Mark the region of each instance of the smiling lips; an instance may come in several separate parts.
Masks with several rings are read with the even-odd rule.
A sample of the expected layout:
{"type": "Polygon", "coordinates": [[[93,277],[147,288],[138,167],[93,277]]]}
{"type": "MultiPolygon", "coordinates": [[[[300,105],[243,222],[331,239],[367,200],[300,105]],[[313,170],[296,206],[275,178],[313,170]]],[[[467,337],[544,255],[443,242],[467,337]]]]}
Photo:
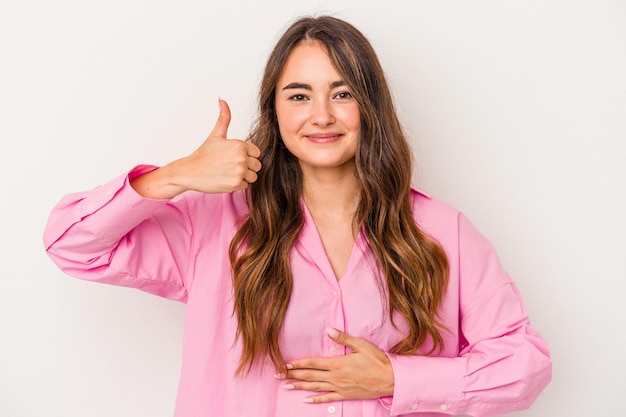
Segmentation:
{"type": "Polygon", "coordinates": [[[315,133],[317,134],[305,135],[307,139],[314,143],[321,144],[331,143],[337,141],[342,135],[338,133],[315,133]]]}

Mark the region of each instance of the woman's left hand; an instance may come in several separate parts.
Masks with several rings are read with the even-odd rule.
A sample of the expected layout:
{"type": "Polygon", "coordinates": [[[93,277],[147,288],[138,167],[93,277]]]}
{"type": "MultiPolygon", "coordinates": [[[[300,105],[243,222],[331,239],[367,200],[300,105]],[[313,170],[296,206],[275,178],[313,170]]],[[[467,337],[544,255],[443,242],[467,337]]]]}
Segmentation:
{"type": "Polygon", "coordinates": [[[304,402],[319,403],[342,400],[365,399],[373,399],[393,395],[394,387],[394,376],[392,366],[386,354],[373,344],[364,339],[350,336],[335,329],[328,329],[327,333],[331,339],[340,344],[351,348],[352,352],[346,355],[331,357],[314,357],[290,361],[284,373],[276,376],[281,379],[291,379],[283,386],[287,389],[315,391],[324,393],[305,398],[304,402]]]}

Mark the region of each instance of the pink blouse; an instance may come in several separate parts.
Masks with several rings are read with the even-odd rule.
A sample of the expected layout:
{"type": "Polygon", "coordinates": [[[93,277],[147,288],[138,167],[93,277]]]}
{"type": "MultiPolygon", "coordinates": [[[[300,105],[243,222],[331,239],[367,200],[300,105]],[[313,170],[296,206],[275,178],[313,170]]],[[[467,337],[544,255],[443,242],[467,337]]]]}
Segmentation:
{"type": "MultiPolygon", "coordinates": [[[[91,191],[65,196],[52,211],[44,235],[45,249],[60,269],[77,278],[130,287],[187,303],[182,366],[175,417],[225,416],[298,417],[320,416],[373,417],[408,415],[425,417],[463,414],[487,416],[528,408],[551,379],[551,364],[547,344],[531,325],[517,287],[503,269],[492,246],[460,212],[418,191],[412,191],[414,216],[421,229],[439,241],[449,258],[450,280],[439,318],[448,330],[443,333],[445,346],[442,352],[430,355],[389,355],[395,375],[395,391],[393,397],[370,400],[354,400],[312,405],[301,401],[311,393],[284,389],[271,365],[259,365],[243,379],[233,376],[240,357],[240,347],[234,343],[237,322],[233,314],[233,289],[228,247],[241,219],[248,212],[243,193],[211,194],[187,192],[170,201],[143,199],[130,186],[127,180],[155,168],[141,165],[127,174],[91,191]]],[[[356,337],[365,338],[387,353],[403,336],[385,315],[385,300],[379,286],[375,262],[362,233],[358,236],[345,275],[337,281],[309,212],[304,204],[305,225],[292,254],[293,290],[280,341],[285,360],[345,354],[347,349],[327,338],[325,328],[334,327],[356,337]]]]}

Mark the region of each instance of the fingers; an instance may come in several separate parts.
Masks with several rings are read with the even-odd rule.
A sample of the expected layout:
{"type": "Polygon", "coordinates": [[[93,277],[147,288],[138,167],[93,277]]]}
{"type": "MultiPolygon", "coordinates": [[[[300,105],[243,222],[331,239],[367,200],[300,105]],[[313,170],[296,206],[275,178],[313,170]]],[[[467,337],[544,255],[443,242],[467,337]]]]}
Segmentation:
{"type": "Polygon", "coordinates": [[[315,396],[309,396],[305,401],[314,403],[333,401],[340,399],[370,399],[393,394],[394,390],[394,378],[392,366],[386,354],[373,344],[365,339],[351,336],[336,329],[330,328],[326,330],[328,337],[336,343],[348,347],[352,352],[348,354],[329,357],[312,357],[293,360],[286,364],[285,371],[277,374],[276,378],[290,380],[283,386],[287,389],[312,391],[325,393],[315,396]]]}
{"type": "Polygon", "coordinates": [[[262,165],[258,158],[260,157],[260,151],[258,147],[253,144],[247,142],[245,143],[247,156],[247,164],[248,170],[244,178],[245,181],[249,184],[255,182],[258,178],[258,173],[261,169],[262,165]]]}
{"type": "Polygon", "coordinates": [[[283,385],[283,388],[289,390],[303,390],[321,393],[321,394],[306,397],[302,399],[303,402],[308,403],[321,403],[339,401],[344,399],[341,395],[333,391],[334,389],[333,385],[328,383],[301,383],[299,384],[290,383],[283,385]]]}
{"type": "Polygon", "coordinates": [[[344,400],[344,398],[338,394],[334,392],[328,392],[328,393],[320,395],[307,397],[303,399],[303,402],[312,404],[313,403],[324,403],[344,400]]]}
{"type": "Polygon", "coordinates": [[[302,390],[323,393],[322,395],[304,398],[303,402],[323,402],[341,399],[340,394],[336,393],[337,387],[329,380],[327,380],[328,372],[326,371],[314,370],[316,371],[307,370],[305,371],[291,371],[292,375],[283,374],[283,373],[275,375],[275,378],[280,379],[286,379],[290,380],[282,386],[287,390],[302,390]],[[322,396],[327,397],[330,395],[335,399],[323,398],[317,398],[322,396]]]}
{"type": "Polygon", "coordinates": [[[351,336],[334,328],[327,328],[326,331],[327,335],[334,341],[344,346],[351,348],[354,352],[358,351],[359,347],[362,347],[362,343],[363,339],[354,337],[351,336]]]}
{"type": "Polygon", "coordinates": [[[255,171],[249,170],[246,173],[246,174],[243,179],[245,183],[250,184],[256,182],[257,178],[258,180],[258,175],[255,171]]]}
{"type": "Polygon", "coordinates": [[[287,366],[287,375],[292,378],[295,372],[301,372],[304,370],[314,370],[325,371],[330,370],[337,359],[334,357],[312,357],[296,360],[291,360],[287,366]]]}
{"type": "Polygon", "coordinates": [[[239,165],[239,169],[234,169],[230,172],[240,171],[238,183],[231,187],[235,190],[246,189],[248,185],[257,181],[258,177],[258,173],[261,169],[261,163],[258,159],[261,155],[260,149],[255,145],[251,143],[235,139],[221,142],[227,139],[228,130],[231,119],[231,112],[228,104],[225,100],[219,99],[219,104],[220,112],[215,125],[205,143],[211,143],[215,145],[224,144],[222,149],[226,149],[229,154],[223,154],[220,159],[222,162],[230,160],[228,155],[232,158],[234,164],[239,165]],[[244,169],[239,171],[242,167],[244,169]]]}
{"type": "Polygon", "coordinates": [[[226,138],[227,134],[228,127],[230,123],[231,117],[230,109],[226,101],[219,99],[219,103],[220,111],[218,118],[210,136],[216,136],[226,138]]]}
{"type": "MultiPolygon", "coordinates": [[[[219,99],[220,112],[215,125],[208,137],[220,137],[227,140],[227,133],[231,118],[231,114],[229,106],[225,100],[219,99]]],[[[246,154],[252,162],[249,165],[249,169],[258,172],[261,168],[258,159],[261,154],[260,149],[255,145],[248,142],[244,142],[244,148],[246,154]]]]}
{"type": "Polygon", "coordinates": [[[259,158],[261,154],[260,149],[255,145],[249,142],[246,142],[246,151],[247,155],[253,158],[259,158]]]}

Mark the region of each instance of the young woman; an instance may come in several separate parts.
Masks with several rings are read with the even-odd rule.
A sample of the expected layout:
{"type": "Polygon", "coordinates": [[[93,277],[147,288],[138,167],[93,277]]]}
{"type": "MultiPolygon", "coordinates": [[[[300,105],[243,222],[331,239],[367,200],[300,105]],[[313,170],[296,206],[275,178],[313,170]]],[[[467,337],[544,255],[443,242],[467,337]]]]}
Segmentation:
{"type": "Polygon", "coordinates": [[[247,141],[226,138],[231,115],[227,103],[220,100],[220,114],[212,133],[194,153],[162,167],[139,166],[102,187],[65,197],[52,212],[45,233],[45,246],[52,259],[67,273],[84,279],[136,288],[187,303],[183,361],[176,416],[363,416],[467,414],[484,417],[529,407],[551,378],[551,365],[547,345],[530,324],[514,282],[505,273],[492,247],[459,211],[411,187],[412,161],[409,146],[398,122],[383,71],[369,42],[350,24],[331,17],[300,19],[286,31],[269,57],[261,85],[259,118],[247,141]]]}

